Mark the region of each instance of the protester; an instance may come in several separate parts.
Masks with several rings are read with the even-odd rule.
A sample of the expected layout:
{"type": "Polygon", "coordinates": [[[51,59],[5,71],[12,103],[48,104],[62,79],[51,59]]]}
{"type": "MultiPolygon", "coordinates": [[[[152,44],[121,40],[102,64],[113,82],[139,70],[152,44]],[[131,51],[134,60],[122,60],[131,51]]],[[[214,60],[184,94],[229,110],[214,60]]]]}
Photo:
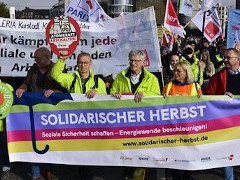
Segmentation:
{"type": "MultiPolygon", "coordinates": [[[[233,95],[240,95],[240,85],[239,87],[240,79],[240,56],[238,50],[237,50],[233,48],[229,48],[226,52],[224,59],[224,63],[226,67],[224,68],[219,72],[214,75],[210,80],[209,85],[206,92],[207,95],[227,95],[231,97],[233,97],[233,95]]],[[[223,170],[224,180],[234,180],[233,167],[224,167],[223,170]]]]}
{"type": "Polygon", "coordinates": [[[194,51],[192,46],[188,44],[184,47],[184,49],[183,54],[180,59],[181,63],[182,62],[188,63],[191,67],[194,77],[194,79],[197,83],[198,82],[201,86],[203,82],[203,72],[200,67],[199,63],[199,59],[196,59],[194,56],[194,51]]]}
{"type": "Polygon", "coordinates": [[[160,50],[161,52],[160,51],[161,55],[161,62],[163,67],[164,67],[168,66],[168,62],[169,56],[168,47],[164,46],[161,46],[160,50]]]}
{"type": "MultiPolygon", "coordinates": [[[[197,96],[195,95],[200,96],[202,93],[200,85],[198,84],[194,81],[194,77],[190,66],[189,64],[184,62],[180,62],[174,66],[174,76],[173,81],[172,81],[167,84],[166,85],[163,90],[163,94],[165,97],[170,95],[177,96],[190,96],[188,95],[197,96]]],[[[181,170],[173,169],[175,170],[171,170],[173,179],[176,180],[189,180],[191,175],[191,171],[181,170]]]]}
{"type": "Polygon", "coordinates": [[[213,64],[210,59],[210,55],[208,50],[207,49],[203,49],[202,54],[200,56],[200,67],[203,72],[203,83],[201,87],[204,95],[205,93],[205,91],[208,85],[209,80],[214,73],[215,75],[215,69],[213,64]]]}
{"type": "MultiPolygon", "coordinates": [[[[18,178],[15,174],[10,171],[11,170],[10,165],[9,157],[8,153],[7,142],[6,125],[6,119],[4,118],[0,118],[0,159],[2,159],[2,174],[0,179],[3,180],[5,180],[18,179],[18,178]]],[[[13,89],[11,85],[7,84],[5,84],[10,91],[13,91],[13,89]]],[[[0,84],[4,84],[3,83],[0,79],[0,84]]],[[[0,67],[0,71],[1,73],[1,69],[0,67]]]]}
{"type": "Polygon", "coordinates": [[[213,59],[215,58],[216,54],[216,48],[214,46],[210,45],[210,42],[205,38],[203,38],[202,42],[201,40],[198,48],[200,48],[195,52],[195,56],[199,59],[201,54],[202,49],[207,49],[209,51],[210,55],[211,61],[215,61],[213,59]]]}
{"type": "Polygon", "coordinates": [[[225,67],[224,62],[224,56],[226,52],[226,42],[221,42],[218,46],[218,54],[214,57],[216,57],[213,61],[214,65],[216,69],[216,72],[218,72],[224,68],[225,67]]]}
{"type": "Polygon", "coordinates": [[[165,84],[169,83],[172,79],[174,75],[173,70],[174,70],[174,66],[178,63],[179,63],[179,55],[175,53],[172,53],[170,56],[169,65],[163,68],[163,72],[164,82],[165,84]]]}
{"type": "MultiPolygon", "coordinates": [[[[100,78],[94,75],[91,69],[92,63],[90,54],[85,52],[81,52],[78,56],[77,59],[77,63],[78,69],[76,72],[72,73],[63,73],[63,71],[67,57],[61,56],[58,60],[54,66],[52,70],[52,75],[53,79],[54,79],[65,88],[66,88],[69,93],[77,93],[86,94],[86,97],[90,99],[95,97],[97,94],[102,95],[107,94],[105,85],[104,81],[100,78]]],[[[79,168],[82,173],[84,180],[92,180],[94,177],[93,167],[84,166],[80,166],[79,168]]]]}
{"type": "MultiPolygon", "coordinates": [[[[19,99],[20,98],[24,92],[44,92],[45,97],[49,97],[52,93],[57,92],[64,92],[64,89],[56,82],[51,78],[51,68],[52,70],[54,64],[51,60],[51,55],[50,51],[46,48],[45,47],[41,47],[35,51],[34,56],[35,62],[28,72],[26,78],[22,84],[16,91],[16,95],[19,99]]],[[[32,163],[32,179],[35,180],[42,180],[43,178],[40,173],[40,164],[38,164],[32,163]]],[[[46,175],[46,179],[50,180],[54,180],[58,179],[55,175],[51,173],[51,166],[47,163],[45,166],[47,170],[46,175]]]]}
{"type": "Polygon", "coordinates": [[[184,62],[180,62],[174,66],[174,76],[173,81],[172,81],[165,85],[164,89],[163,90],[163,94],[164,96],[173,95],[201,95],[202,93],[200,86],[197,82],[194,81],[194,77],[190,66],[188,63],[184,62]]]}
{"type": "Polygon", "coordinates": [[[104,82],[106,87],[107,94],[110,94],[110,89],[111,91],[112,84],[114,80],[112,75],[112,74],[105,77],[103,77],[104,82]]]}
{"type": "Polygon", "coordinates": [[[65,65],[65,61],[67,57],[60,57],[54,66],[52,70],[52,78],[56,80],[62,87],[66,88],[68,92],[73,93],[81,93],[86,94],[87,98],[92,98],[96,96],[98,94],[107,94],[106,91],[105,84],[102,79],[95,76],[94,75],[91,69],[92,63],[90,54],[85,52],[81,52],[78,56],[77,59],[77,63],[78,69],[76,72],[72,73],[63,73],[63,70],[65,65]]]}
{"type": "MultiPolygon", "coordinates": [[[[113,85],[111,91],[110,91],[112,95],[118,99],[121,99],[122,95],[127,94],[133,94],[135,102],[141,102],[142,98],[145,96],[153,96],[160,95],[160,90],[159,83],[156,77],[145,68],[144,69],[144,64],[145,56],[142,51],[136,50],[134,50],[129,53],[129,61],[130,67],[119,73],[113,83],[113,85]]],[[[136,180],[144,180],[146,170],[143,168],[134,168],[133,179],[136,180]]]]}

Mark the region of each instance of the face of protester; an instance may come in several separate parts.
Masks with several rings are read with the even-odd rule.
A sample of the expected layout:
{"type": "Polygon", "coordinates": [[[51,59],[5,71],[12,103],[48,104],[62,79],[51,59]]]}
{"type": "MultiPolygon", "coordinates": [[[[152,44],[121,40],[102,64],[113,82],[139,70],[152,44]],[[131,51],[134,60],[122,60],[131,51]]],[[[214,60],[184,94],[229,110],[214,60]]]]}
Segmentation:
{"type": "Polygon", "coordinates": [[[221,56],[223,57],[224,56],[226,52],[226,48],[222,46],[223,47],[220,47],[219,51],[221,56]]]}
{"type": "Polygon", "coordinates": [[[205,53],[202,53],[202,59],[200,60],[204,61],[207,61],[208,57],[208,55],[205,51],[205,53]]]}
{"type": "Polygon", "coordinates": [[[175,55],[172,55],[169,63],[170,63],[170,64],[173,68],[178,62],[179,64],[179,56],[175,55]]]}
{"type": "Polygon", "coordinates": [[[51,60],[49,56],[46,51],[42,50],[36,50],[34,54],[34,58],[36,63],[39,68],[44,68],[48,66],[51,62],[51,60]]]}
{"type": "Polygon", "coordinates": [[[227,68],[231,68],[230,69],[235,71],[236,70],[239,68],[239,63],[240,59],[239,55],[237,55],[234,51],[230,50],[231,51],[227,51],[224,58],[224,63],[227,68]]]}
{"type": "Polygon", "coordinates": [[[91,60],[89,56],[84,56],[80,57],[80,58],[77,65],[78,67],[79,72],[82,73],[87,73],[89,72],[92,65],[92,64],[91,60]]]}
{"type": "Polygon", "coordinates": [[[194,51],[192,47],[193,46],[187,45],[186,45],[184,49],[184,52],[185,54],[191,56],[189,55],[193,55],[194,51]]]}
{"type": "Polygon", "coordinates": [[[185,83],[187,80],[187,74],[186,70],[181,67],[182,66],[177,66],[176,68],[175,66],[174,73],[174,80],[178,81],[182,83],[185,83]]]}
{"type": "Polygon", "coordinates": [[[143,66],[144,66],[144,61],[142,60],[140,55],[136,55],[132,57],[131,57],[130,61],[129,59],[130,68],[133,74],[137,74],[141,71],[143,66]]]}
{"type": "Polygon", "coordinates": [[[203,44],[203,48],[208,49],[210,45],[208,42],[204,42],[203,44]]]}

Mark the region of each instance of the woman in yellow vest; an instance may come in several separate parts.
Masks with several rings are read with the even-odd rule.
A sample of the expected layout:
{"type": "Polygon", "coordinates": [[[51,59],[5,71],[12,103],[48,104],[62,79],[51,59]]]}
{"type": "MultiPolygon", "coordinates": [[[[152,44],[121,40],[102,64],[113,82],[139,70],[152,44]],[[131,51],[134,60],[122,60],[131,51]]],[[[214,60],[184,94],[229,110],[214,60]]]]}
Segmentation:
{"type": "MultiPolygon", "coordinates": [[[[164,89],[163,90],[163,95],[166,96],[170,95],[179,96],[187,96],[191,95],[193,96],[198,95],[199,97],[202,93],[200,85],[194,81],[194,76],[190,66],[189,63],[184,62],[180,62],[174,66],[174,76],[172,81],[165,85],[164,89]]],[[[176,180],[189,180],[191,175],[191,171],[181,170],[172,169],[171,171],[173,179],[176,180]]]]}

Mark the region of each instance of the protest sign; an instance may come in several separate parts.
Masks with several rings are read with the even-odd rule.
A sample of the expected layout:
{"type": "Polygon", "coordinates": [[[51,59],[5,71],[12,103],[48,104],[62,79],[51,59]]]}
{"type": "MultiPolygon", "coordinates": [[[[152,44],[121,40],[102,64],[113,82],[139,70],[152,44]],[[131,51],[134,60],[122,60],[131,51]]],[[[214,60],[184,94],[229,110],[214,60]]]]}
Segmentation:
{"type": "Polygon", "coordinates": [[[240,154],[239,150],[240,140],[240,117],[239,107],[240,105],[240,97],[238,96],[231,98],[227,96],[201,96],[200,98],[193,96],[187,97],[144,97],[141,103],[137,103],[133,100],[134,96],[123,96],[122,100],[115,99],[111,96],[97,96],[90,101],[83,95],[77,94],[54,94],[49,98],[44,98],[43,93],[39,93],[39,96],[25,93],[22,98],[16,98],[15,104],[12,108],[11,112],[7,119],[8,142],[10,162],[19,161],[84,165],[127,166],[172,168],[194,170],[240,165],[240,154]],[[29,106],[25,103],[32,105],[33,101],[36,105],[33,106],[33,115],[34,121],[30,120],[29,106]],[[33,150],[32,136],[36,135],[36,145],[40,153],[33,150]],[[35,132],[31,131],[31,122],[34,122],[35,132]],[[65,96],[68,100],[61,101],[65,96]]]}
{"type": "Polygon", "coordinates": [[[52,52],[59,56],[70,56],[76,50],[80,37],[80,29],[78,24],[75,20],[70,17],[60,16],[62,17],[55,17],[54,19],[50,20],[47,26],[46,31],[46,38],[51,48],[52,52]]]}

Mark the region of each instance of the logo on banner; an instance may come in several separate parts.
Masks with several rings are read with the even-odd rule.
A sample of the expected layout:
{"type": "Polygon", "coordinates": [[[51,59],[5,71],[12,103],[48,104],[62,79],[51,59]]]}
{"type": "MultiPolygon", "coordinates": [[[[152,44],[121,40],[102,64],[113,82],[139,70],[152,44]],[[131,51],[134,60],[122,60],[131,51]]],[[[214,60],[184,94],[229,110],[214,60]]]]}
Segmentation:
{"type": "Polygon", "coordinates": [[[139,157],[138,159],[142,161],[148,161],[149,159],[149,157],[139,157]]]}
{"type": "Polygon", "coordinates": [[[229,161],[232,161],[234,157],[234,155],[232,154],[229,156],[228,157],[229,161]]]}
{"type": "Polygon", "coordinates": [[[202,159],[201,157],[201,162],[206,162],[211,161],[211,157],[203,157],[202,159]]]}
{"type": "Polygon", "coordinates": [[[155,160],[158,162],[167,162],[168,160],[168,158],[159,158],[155,160]]]}
{"type": "Polygon", "coordinates": [[[4,83],[0,83],[0,117],[1,119],[6,117],[9,113],[13,102],[13,96],[12,92],[4,83]]]}
{"type": "Polygon", "coordinates": [[[61,56],[69,56],[74,52],[77,47],[80,37],[80,28],[78,24],[73,18],[64,16],[59,16],[61,17],[56,17],[49,22],[46,29],[46,37],[47,41],[49,44],[51,49],[56,55],[61,56]]]}
{"type": "Polygon", "coordinates": [[[150,65],[150,60],[148,56],[147,50],[146,49],[142,50],[142,51],[145,56],[144,66],[147,67],[151,66],[150,65]]]}
{"type": "Polygon", "coordinates": [[[216,25],[211,21],[206,25],[206,26],[204,30],[204,31],[209,38],[213,39],[220,30],[218,26],[216,25]]]}
{"type": "Polygon", "coordinates": [[[120,160],[125,161],[131,161],[133,159],[130,157],[122,156],[121,155],[120,160]]]}

